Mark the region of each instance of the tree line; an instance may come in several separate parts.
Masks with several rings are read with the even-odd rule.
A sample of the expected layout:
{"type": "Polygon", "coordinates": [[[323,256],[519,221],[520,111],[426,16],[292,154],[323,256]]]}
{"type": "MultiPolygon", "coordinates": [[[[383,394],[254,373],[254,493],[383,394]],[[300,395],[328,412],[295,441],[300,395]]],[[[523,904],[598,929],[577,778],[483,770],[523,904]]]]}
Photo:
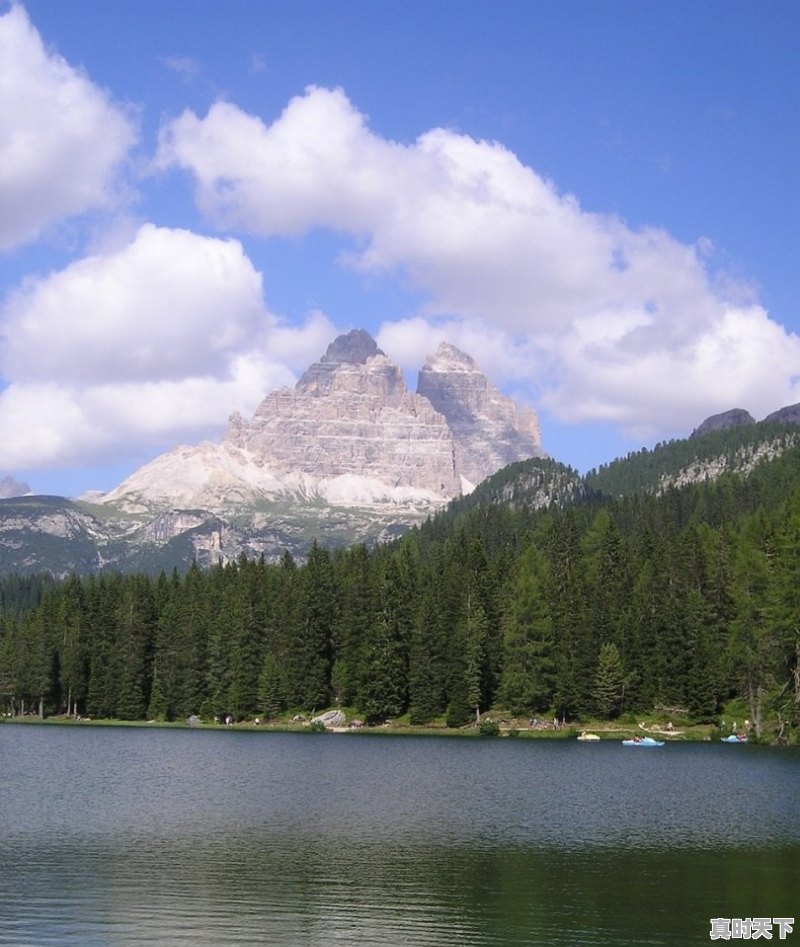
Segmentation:
{"type": "Polygon", "coordinates": [[[317,711],[335,704],[352,708],[372,722],[406,715],[418,725],[441,717],[459,727],[494,706],[516,716],[550,715],[566,720],[667,707],[710,721],[733,696],[746,700],[756,729],[769,717],[790,733],[800,722],[800,495],[797,457],[788,455],[745,479],[728,474],[711,483],[609,501],[588,498],[565,509],[532,510],[528,506],[489,502],[455,513],[448,511],[389,546],[331,551],[316,545],[300,564],[287,553],[278,564],[245,559],[203,571],[194,566],[186,574],[73,576],[59,582],[7,577],[0,582],[0,702],[7,713],[78,714],[100,718],[178,720],[192,715],[272,718],[289,711],[317,711]]]}

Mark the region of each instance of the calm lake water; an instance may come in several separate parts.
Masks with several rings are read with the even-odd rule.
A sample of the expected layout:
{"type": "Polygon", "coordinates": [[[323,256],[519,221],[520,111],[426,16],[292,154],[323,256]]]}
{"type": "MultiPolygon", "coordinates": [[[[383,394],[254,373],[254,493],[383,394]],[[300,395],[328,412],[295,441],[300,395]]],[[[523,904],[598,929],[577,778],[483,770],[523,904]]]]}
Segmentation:
{"type": "MultiPolygon", "coordinates": [[[[710,943],[710,917],[800,917],[800,754],[797,750],[715,744],[670,744],[658,749],[529,740],[498,740],[0,725],[0,946],[115,947],[189,945],[200,947],[371,945],[386,947],[554,945],[688,945],[710,943]]],[[[800,926],[785,939],[800,944],[800,926]]]]}

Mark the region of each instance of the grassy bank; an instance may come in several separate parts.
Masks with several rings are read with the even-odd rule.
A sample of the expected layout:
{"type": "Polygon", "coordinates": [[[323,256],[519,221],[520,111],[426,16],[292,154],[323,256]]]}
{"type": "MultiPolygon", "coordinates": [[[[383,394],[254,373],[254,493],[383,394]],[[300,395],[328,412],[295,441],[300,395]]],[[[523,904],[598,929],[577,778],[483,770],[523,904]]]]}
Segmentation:
{"type": "MultiPolygon", "coordinates": [[[[558,740],[574,740],[583,732],[595,734],[602,740],[621,740],[636,735],[650,735],[667,741],[680,742],[715,742],[732,731],[707,723],[677,723],[650,715],[643,715],[635,720],[628,719],[613,721],[587,719],[554,726],[551,720],[545,722],[519,719],[500,714],[483,715],[482,722],[491,721],[496,725],[496,736],[502,738],[558,740]]],[[[260,732],[312,733],[311,717],[299,721],[294,714],[267,721],[246,720],[229,723],[215,721],[177,721],[94,719],[53,716],[42,719],[33,715],[0,718],[1,723],[42,726],[151,728],[156,729],[190,729],[260,732]]],[[[420,725],[412,724],[404,718],[375,725],[358,724],[355,716],[346,715],[345,725],[329,728],[327,732],[362,737],[382,735],[398,735],[478,738],[487,736],[475,722],[460,728],[447,727],[443,719],[420,725]]],[[[769,729],[758,742],[751,733],[750,742],[774,743],[777,732],[769,729]]],[[[494,728],[484,727],[484,731],[494,728]]]]}

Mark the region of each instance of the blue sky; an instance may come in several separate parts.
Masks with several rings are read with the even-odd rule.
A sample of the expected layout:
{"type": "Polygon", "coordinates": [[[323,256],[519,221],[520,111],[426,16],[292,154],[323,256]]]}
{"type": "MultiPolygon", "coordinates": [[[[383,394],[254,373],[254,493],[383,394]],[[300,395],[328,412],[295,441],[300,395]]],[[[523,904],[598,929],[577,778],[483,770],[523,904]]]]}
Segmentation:
{"type": "Polygon", "coordinates": [[[338,332],[364,326],[406,371],[411,385],[425,357],[445,338],[469,352],[500,387],[539,412],[544,451],[583,471],[660,440],[684,436],[709,414],[740,406],[758,418],[800,399],[800,190],[796,180],[800,159],[800,5],[793,0],[590,3],[585,0],[333,1],[0,0],[0,474],[44,492],[74,495],[111,486],[171,445],[219,438],[233,409],[250,415],[265,392],[294,380],[338,332]]]}

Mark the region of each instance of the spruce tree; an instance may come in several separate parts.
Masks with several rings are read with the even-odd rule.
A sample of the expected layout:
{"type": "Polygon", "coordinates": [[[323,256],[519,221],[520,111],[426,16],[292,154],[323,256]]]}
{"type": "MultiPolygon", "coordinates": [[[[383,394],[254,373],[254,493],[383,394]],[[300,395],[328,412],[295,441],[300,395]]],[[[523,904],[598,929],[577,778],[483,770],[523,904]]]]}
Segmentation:
{"type": "Polygon", "coordinates": [[[596,712],[605,719],[610,719],[618,715],[621,709],[624,691],[624,673],[621,659],[617,648],[614,643],[609,642],[602,645],[599,653],[593,691],[596,712]]]}
{"type": "Polygon", "coordinates": [[[336,582],[339,590],[339,605],[335,620],[333,649],[335,661],[331,682],[338,702],[347,705],[356,703],[367,681],[368,675],[368,651],[370,638],[373,633],[378,609],[377,570],[375,556],[371,556],[364,545],[360,544],[338,558],[335,563],[336,582]]]}
{"type": "Polygon", "coordinates": [[[119,694],[116,704],[116,713],[120,719],[129,720],[143,719],[149,704],[152,668],[152,653],[155,634],[155,612],[152,588],[148,579],[143,576],[132,576],[124,581],[117,617],[117,639],[121,661],[121,673],[119,683],[119,694]]]}
{"type": "Polygon", "coordinates": [[[554,689],[554,702],[558,716],[572,718],[587,710],[591,704],[592,656],[587,625],[587,600],[584,565],[576,519],[572,510],[554,519],[547,541],[547,552],[550,578],[549,605],[553,631],[555,676],[554,689]]]}
{"type": "Polygon", "coordinates": [[[332,645],[335,622],[336,604],[332,567],[329,553],[315,542],[312,546],[307,563],[299,574],[299,582],[295,585],[298,595],[298,623],[294,640],[290,642],[287,658],[287,687],[291,704],[310,711],[327,706],[331,697],[330,677],[332,664],[332,645]]]}
{"type": "Polygon", "coordinates": [[[443,713],[447,705],[446,694],[446,683],[447,677],[446,656],[447,648],[440,606],[435,587],[435,575],[430,575],[422,581],[422,587],[419,592],[419,602],[411,632],[409,651],[409,710],[411,722],[415,724],[426,723],[443,713]]]}
{"type": "Polygon", "coordinates": [[[770,586],[770,558],[767,537],[747,537],[740,543],[735,566],[735,576],[733,593],[736,612],[732,625],[728,657],[740,682],[743,694],[749,705],[750,716],[757,735],[762,733],[767,699],[776,682],[776,672],[780,658],[768,611],[768,590],[770,586]]]}
{"type": "Polygon", "coordinates": [[[518,567],[518,574],[512,585],[504,622],[503,653],[503,668],[498,696],[500,704],[516,715],[544,712],[552,705],[554,684],[553,638],[548,593],[549,579],[547,561],[540,551],[532,545],[521,555],[518,567]]]}
{"type": "Polygon", "coordinates": [[[273,653],[267,653],[263,660],[258,682],[258,699],[261,710],[268,720],[277,717],[286,705],[285,687],[281,670],[276,657],[273,653]]]}

